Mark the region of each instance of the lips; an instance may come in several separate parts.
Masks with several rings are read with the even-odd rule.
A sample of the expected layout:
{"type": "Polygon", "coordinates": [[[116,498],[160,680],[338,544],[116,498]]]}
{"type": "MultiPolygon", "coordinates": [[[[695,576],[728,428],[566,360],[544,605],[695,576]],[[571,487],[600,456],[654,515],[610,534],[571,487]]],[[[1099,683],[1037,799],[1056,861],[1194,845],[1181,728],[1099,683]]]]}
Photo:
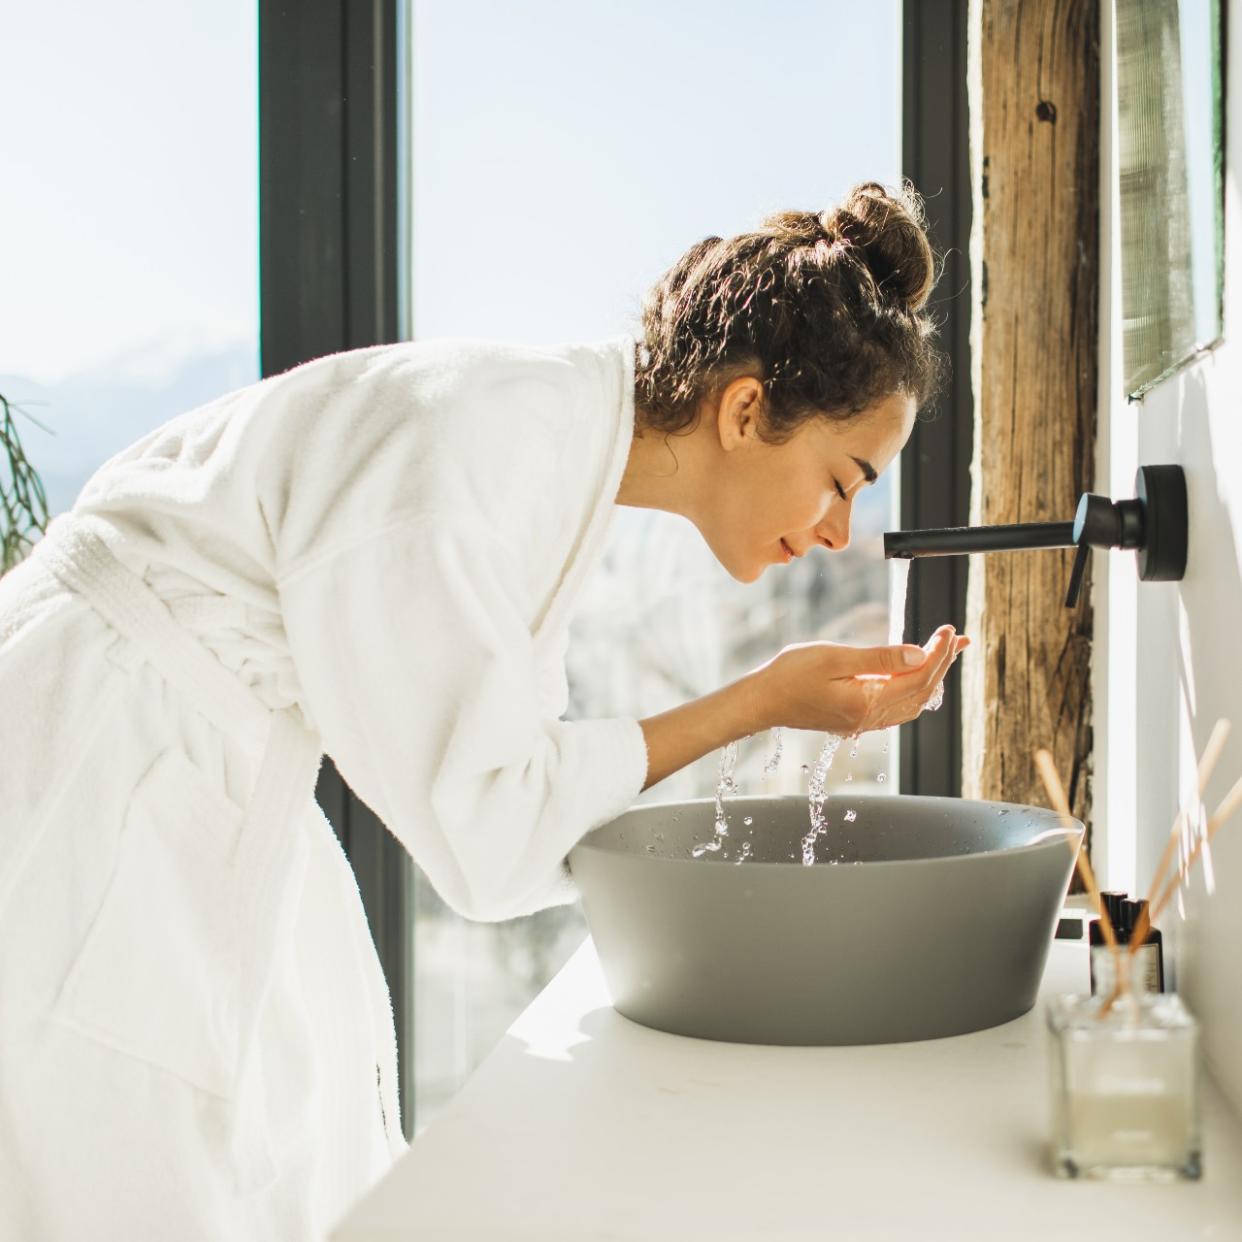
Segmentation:
{"type": "Polygon", "coordinates": [[[783,538],[780,541],[781,548],[784,555],[785,563],[789,563],[794,558],[795,554],[783,538]]]}

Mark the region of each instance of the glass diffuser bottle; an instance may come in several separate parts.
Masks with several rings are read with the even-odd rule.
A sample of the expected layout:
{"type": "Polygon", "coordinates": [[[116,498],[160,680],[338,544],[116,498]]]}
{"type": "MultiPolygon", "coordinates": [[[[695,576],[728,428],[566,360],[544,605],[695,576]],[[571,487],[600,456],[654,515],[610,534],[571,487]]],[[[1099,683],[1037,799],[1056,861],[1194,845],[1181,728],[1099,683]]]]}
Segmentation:
{"type": "Polygon", "coordinates": [[[1132,1181],[1198,1179],[1202,1169],[1197,1023],[1176,994],[1147,992],[1139,957],[1122,951],[1115,960],[1110,952],[1097,954],[1097,995],[1059,995],[1048,1005],[1052,1134],[1051,1155],[1057,1175],[1132,1181]],[[1118,966],[1130,986],[1107,1008],[1118,966]]]}

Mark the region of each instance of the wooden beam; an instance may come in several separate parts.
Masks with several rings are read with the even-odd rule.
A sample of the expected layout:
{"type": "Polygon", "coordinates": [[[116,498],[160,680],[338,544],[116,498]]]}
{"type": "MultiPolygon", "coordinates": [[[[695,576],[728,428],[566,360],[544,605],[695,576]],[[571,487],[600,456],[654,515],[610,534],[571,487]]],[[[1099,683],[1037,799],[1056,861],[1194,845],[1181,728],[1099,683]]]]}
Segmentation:
{"type": "MultiPolygon", "coordinates": [[[[973,317],[976,365],[973,521],[989,524],[1072,519],[1079,494],[1093,487],[1096,443],[1099,172],[1099,0],[974,0],[972,39],[977,39],[971,105],[974,116],[974,253],[979,277],[973,317]]],[[[1075,814],[1089,824],[1092,746],[1090,669],[1092,618],[1088,577],[1076,609],[1063,606],[1073,554],[1070,550],[1002,553],[971,557],[967,631],[978,641],[964,694],[963,795],[1043,805],[1045,798],[1031,756],[1039,745],[1052,750],[1075,814]]]]}

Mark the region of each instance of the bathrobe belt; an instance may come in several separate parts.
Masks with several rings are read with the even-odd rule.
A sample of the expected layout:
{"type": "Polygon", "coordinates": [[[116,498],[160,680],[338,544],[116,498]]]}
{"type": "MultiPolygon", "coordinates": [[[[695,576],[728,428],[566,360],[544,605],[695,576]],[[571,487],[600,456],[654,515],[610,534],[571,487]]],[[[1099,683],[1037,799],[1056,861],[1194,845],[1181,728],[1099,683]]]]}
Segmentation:
{"type": "Polygon", "coordinates": [[[67,586],[82,596],[172,684],[184,692],[189,703],[229,736],[263,748],[257,777],[243,817],[234,860],[240,878],[239,943],[251,950],[241,953],[238,1007],[240,1023],[230,1143],[241,1190],[257,1189],[276,1175],[268,1145],[255,1045],[259,1014],[272,975],[277,946],[293,915],[307,846],[299,829],[299,812],[312,797],[323,752],[320,737],[297,720],[293,709],[275,711],[264,704],[202,644],[183,628],[141,578],[112,554],[92,515],[68,513],[53,519],[33,553],[67,586]]]}

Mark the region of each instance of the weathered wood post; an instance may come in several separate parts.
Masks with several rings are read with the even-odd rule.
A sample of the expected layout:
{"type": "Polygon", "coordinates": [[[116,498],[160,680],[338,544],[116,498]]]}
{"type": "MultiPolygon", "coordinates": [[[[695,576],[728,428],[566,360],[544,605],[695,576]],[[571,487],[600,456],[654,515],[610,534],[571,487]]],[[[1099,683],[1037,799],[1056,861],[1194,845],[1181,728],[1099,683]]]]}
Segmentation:
{"type": "MultiPolygon", "coordinates": [[[[1079,494],[1094,485],[1097,387],[1100,29],[1098,0],[971,0],[971,77],[974,303],[972,325],[976,422],[971,521],[988,524],[1071,519],[1079,494]]],[[[993,554],[971,558],[967,629],[979,644],[963,663],[963,796],[1042,804],[1046,800],[1031,758],[1035,746],[1047,746],[1054,754],[1076,816],[1088,820],[1092,745],[1090,671],[1092,613],[1088,578],[1075,610],[1063,607],[1073,553],[1069,550],[993,554]]]]}

